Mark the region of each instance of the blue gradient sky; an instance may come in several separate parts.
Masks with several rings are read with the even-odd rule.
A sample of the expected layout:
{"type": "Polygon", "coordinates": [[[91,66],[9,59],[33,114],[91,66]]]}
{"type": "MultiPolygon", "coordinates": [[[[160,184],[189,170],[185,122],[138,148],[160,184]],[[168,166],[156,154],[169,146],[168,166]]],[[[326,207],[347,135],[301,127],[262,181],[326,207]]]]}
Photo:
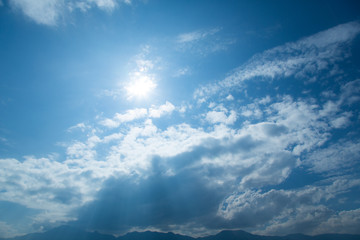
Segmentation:
{"type": "Polygon", "coordinates": [[[279,235],[294,233],[316,234],[333,232],[360,234],[360,134],[360,72],[360,9],[358,1],[211,1],[115,0],[0,0],[0,238],[45,230],[65,224],[107,233],[120,234],[136,230],[170,231],[195,236],[211,234],[223,229],[241,229],[258,234],[279,235]]]}

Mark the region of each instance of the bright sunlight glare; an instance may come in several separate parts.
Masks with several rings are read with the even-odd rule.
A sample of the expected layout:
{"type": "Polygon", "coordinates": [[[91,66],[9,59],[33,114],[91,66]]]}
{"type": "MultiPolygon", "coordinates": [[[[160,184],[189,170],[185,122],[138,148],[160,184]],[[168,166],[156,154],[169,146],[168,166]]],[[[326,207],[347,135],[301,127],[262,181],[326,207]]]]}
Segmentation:
{"type": "Polygon", "coordinates": [[[156,86],[156,84],[148,77],[146,76],[142,76],[138,78],[131,81],[125,88],[127,92],[129,100],[130,99],[135,97],[139,98],[142,98],[147,96],[156,86]]]}

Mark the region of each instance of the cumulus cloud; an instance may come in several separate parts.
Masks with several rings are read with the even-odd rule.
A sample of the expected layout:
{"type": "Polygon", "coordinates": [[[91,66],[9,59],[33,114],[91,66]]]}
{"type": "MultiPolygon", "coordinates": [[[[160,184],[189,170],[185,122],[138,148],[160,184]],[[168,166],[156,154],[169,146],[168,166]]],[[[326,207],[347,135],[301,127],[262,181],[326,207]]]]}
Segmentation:
{"type": "MultiPolygon", "coordinates": [[[[121,225],[125,231],[132,224],[141,227],[155,226],[161,229],[167,229],[168,225],[184,224],[211,216],[220,226],[233,226],[225,224],[227,220],[235,219],[246,216],[246,211],[235,204],[233,208],[229,207],[219,215],[215,217],[218,208],[222,201],[230,206],[229,192],[244,191],[258,199],[265,198],[264,202],[268,202],[266,195],[251,189],[282,183],[300,163],[298,158],[302,154],[322,145],[329,137],[332,126],[326,123],[341,110],[341,106],[336,108],[318,105],[313,102],[297,101],[286,95],[273,100],[260,99],[255,101],[259,106],[267,104],[266,120],[260,119],[253,123],[249,122],[236,129],[220,123],[233,123],[230,117],[233,113],[222,106],[211,106],[212,112],[225,114],[218,118],[206,113],[205,118],[213,125],[211,130],[192,127],[188,124],[171,125],[161,131],[149,118],[158,118],[174,111],[175,107],[170,102],[148,109],[137,109],[129,110],[122,114],[116,114],[111,120],[115,125],[107,125],[108,121],[100,121],[100,126],[107,127],[118,126],[120,130],[114,132],[92,131],[85,141],[74,141],[67,148],[65,161],[59,162],[51,158],[38,159],[30,157],[23,162],[13,159],[3,159],[6,168],[2,169],[2,185],[6,191],[1,193],[1,200],[13,201],[31,208],[43,210],[37,217],[43,221],[51,218],[64,221],[75,215],[67,215],[71,210],[87,204],[80,212],[78,224],[84,224],[90,213],[102,219],[108,219],[114,213],[111,209],[117,209],[119,216],[128,216],[129,224],[119,217],[113,224],[121,225]],[[146,190],[158,191],[158,182],[169,182],[155,200],[146,190]],[[170,209],[165,215],[151,215],[165,205],[170,209]],[[212,193],[212,201],[204,205],[202,196],[207,196],[212,193]],[[145,200],[132,201],[134,196],[145,200]],[[185,191],[191,181],[193,188],[185,191]],[[114,199],[108,197],[110,192],[114,192],[114,199]],[[30,197],[26,194],[31,191],[36,193],[30,197]],[[181,199],[176,200],[179,196],[176,191],[183,194],[181,199]],[[121,127],[120,123],[128,123],[127,127],[121,127]],[[135,219],[131,217],[136,215],[144,217],[135,219]],[[184,199],[193,199],[191,203],[184,199]],[[125,201],[131,205],[125,206],[125,201]],[[117,202],[118,197],[123,200],[117,202]],[[137,214],[129,216],[131,212],[137,214]],[[91,203],[94,198],[98,200],[91,203]]],[[[257,221],[244,223],[239,220],[230,222],[242,223],[245,228],[270,221],[275,217],[269,213],[258,213],[263,217],[257,221]]],[[[290,197],[299,200],[304,196],[296,192],[276,192],[268,192],[269,196],[278,195],[288,201],[290,197]]],[[[94,220],[90,226],[105,230],[115,229],[115,225],[106,225],[94,220]]],[[[315,154],[309,161],[314,167],[319,165],[315,154]]],[[[283,207],[279,198],[275,198],[279,207],[283,207]]],[[[315,190],[310,194],[321,193],[327,193],[315,190]]],[[[345,154],[351,154],[347,149],[343,147],[345,154]]],[[[239,194],[233,202],[239,202],[239,194]]],[[[350,149],[357,149],[355,145],[350,149]]],[[[325,151],[325,155],[332,154],[325,151]]]]}
{"type": "MultiPolygon", "coordinates": [[[[292,222],[285,224],[283,215],[292,210],[295,217],[291,221],[299,223],[300,216],[320,211],[325,214],[324,221],[334,216],[331,209],[323,206],[324,202],[350,187],[338,181],[330,187],[308,187],[302,190],[275,190],[264,192],[255,190],[263,187],[283,183],[301,163],[311,167],[313,171],[330,171],[338,167],[342,159],[355,155],[347,163],[350,168],[356,160],[358,146],[354,144],[336,144],[318,152],[313,150],[318,149],[329,139],[331,130],[336,127],[329,123],[340,114],[345,103],[334,99],[335,105],[326,103],[322,104],[307,100],[295,100],[288,95],[271,98],[267,97],[253,100],[258,109],[266,108],[261,117],[244,123],[240,126],[229,127],[234,123],[230,116],[236,114],[221,105],[210,104],[211,111],[201,115],[212,126],[208,130],[183,123],[160,129],[152,122],[150,118],[161,118],[177,109],[170,102],[147,109],[132,109],[100,122],[97,131],[92,131],[85,141],[78,140],[70,143],[67,148],[65,161],[60,162],[53,158],[27,158],[22,162],[15,159],[2,159],[4,168],[0,170],[1,184],[4,190],[0,195],[2,200],[16,202],[29,208],[37,209],[42,212],[36,215],[39,222],[51,219],[58,221],[66,221],[78,219],[74,224],[87,225],[100,230],[115,231],[119,225],[124,232],[134,226],[141,228],[153,227],[164,230],[187,226],[191,222],[201,223],[201,227],[220,229],[224,227],[251,227],[272,223],[273,228],[268,228],[267,233],[280,232],[292,222]],[[120,128],[110,132],[103,130],[114,126],[120,128]],[[203,197],[210,196],[211,201],[205,201],[203,197]],[[112,223],[100,219],[115,219],[112,223]],[[318,162],[326,159],[329,163],[318,162]],[[307,160],[299,160],[305,156],[307,160]],[[79,209],[75,214],[73,209],[79,209]],[[160,208],[168,210],[162,212],[160,208]]],[[[317,229],[302,229],[308,233],[317,229]]]]}
{"type": "Polygon", "coordinates": [[[148,113],[148,110],[143,108],[137,108],[139,109],[135,109],[127,110],[125,114],[116,113],[114,117],[111,119],[105,119],[100,122],[101,125],[111,128],[115,128],[119,126],[122,123],[129,122],[133,121],[137,119],[146,117],[148,113]]]}
{"type": "Polygon", "coordinates": [[[171,114],[171,112],[175,110],[175,106],[169,102],[167,101],[165,104],[158,107],[153,107],[149,109],[149,117],[158,118],[165,114],[171,114]]]}
{"type": "Polygon", "coordinates": [[[37,209],[39,213],[35,214],[39,222],[46,221],[68,221],[72,217],[68,215],[70,210],[82,204],[85,196],[95,190],[87,187],[81,176],[82,171],[78,169],[71,170],[67,165],[55,161],[50,158],[39,158],[28,157],[22,162],[15,159],[1,159],[2,166],[4,166],[1,170],[1,180],[2,190],[0,200],[16,203],[30,209],[37,209]]]}
{"type": "Polygon", "coordinates": [[[211,111],[206,114],[206,120],[213,124],[216,123],[232,124],[236,121],[237,115],[235,111],[231,110],[228,116],[227,116],[225,112],[221,111],[211,111]]]}
{"type": "Polygon", "coordinates": [[[329,218],[322,222],[318,228],[315,233],[319,234],[320,233],[345,233],[360,234],[360,231],[358,227],[360,223],[360,209],[355,209],[353,210],[348,210],[340,211],[329,218]]]}
{"type": "MultiPolygon", "coordinates": [[[[239,193],[232,194],[223,201],[218,210],[218,215],[222,217],[228,225],[235,224],[238,226],[249,227],[260,226],[264,224],[268,225],[265,229],[256,233],[275,235],[281,235],[293,233],[319,234],[334,231],[329,231],[325,227],[330,225],[327,221],[331,223],[333,219],[338,219],[341,214],[334,211],[325,206],[326,202],[332,199],[353,187],[360,184],[359,180],[346,180],[338,179],[332,184],[320,186],[307,186],[301,189],[291,190],[271,190],[266,192],[249,190],[239,193]]],[[[359,230],[352,229],[351,233],[357,233],[359,230]]],[[[346,226],[340,222],[338,226],[346,226]]],[[[348,225],[350,229],[352,224],[348,225]]],[[[357,212],[357,209],[352,212],[357,212]]]]}

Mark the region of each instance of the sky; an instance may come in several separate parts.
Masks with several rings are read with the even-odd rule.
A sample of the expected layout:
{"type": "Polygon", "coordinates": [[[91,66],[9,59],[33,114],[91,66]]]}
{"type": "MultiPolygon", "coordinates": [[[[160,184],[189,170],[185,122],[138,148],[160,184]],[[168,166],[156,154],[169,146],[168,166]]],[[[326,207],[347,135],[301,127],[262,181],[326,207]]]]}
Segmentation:
{"type": "Polygon", "coordinates": [[[268,235],[340,233],[360,234],[360,59],[360,2],[345,0],[291,1],[149,0],[0,0],[0,237],[9,237],[48,230],[61,225],[69,225],[87,230],[119,235],[132,231],[170,231],[191,236],[205,236],[226,229],[241,229],[252,233],[268,235]]]}

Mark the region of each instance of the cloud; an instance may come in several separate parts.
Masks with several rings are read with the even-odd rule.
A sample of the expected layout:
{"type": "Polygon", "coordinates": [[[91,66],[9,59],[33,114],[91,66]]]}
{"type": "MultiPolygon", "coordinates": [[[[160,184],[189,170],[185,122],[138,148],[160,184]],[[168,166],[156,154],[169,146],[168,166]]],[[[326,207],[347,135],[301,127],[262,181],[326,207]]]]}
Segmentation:
{"type": "MultiPolygon", "coordinates": [[[[331,131],[336,127],[329,123],[343,113],[342,108],[349,103],[342,100],[345,93],[350,96],[345,90],[330,103],[304,99],[295,100],[288,95],[255,99],[251,104],[262,113],[261,118],[254,118],[250,115],[241,125],[235,125],[230,116],[236,116],[236,111],[221,105],[211,104],[204,114],[197,114],[204,119],[198,121],[208,120],[208,128],[196,127],[185,123],[158,128],[150,119],[162,117],[175,111],[176,107],[169,102],[148,109],[136,108],[117,114],[111,119],[102,121],[94,128],[89,127],[89,132],[86,139],[72,141],[67,146],[65,159],[59,162],[55,157],[41,158],[28,157],[22,162],[15,159],[2,159],[2,165],[7,167],[0,170],[0,182],[3,190],[0,195],[0,200],[11,201],[41,211],[34,216],[38,224],[51,220],[55,222],[71,221],[76,224],[106,231],[128,230],[134,227],[142,228],[153,227],[160,230],[169,230],[186,229],[191,232],[199,228],[217,229],[239,227],[252,227],[272,223],[273,228],[266,229],[268,233],[285,231],[281,224],[285,224],[283,214],[292,209],[294,216],[291,221],[298,224],[301,216],[319,211],[326,214],[322,220],[331,219],[333,211],[321,202],[338,195],[355,183],[337,181],[330,187],[310,187],[300,190],[278,190],[259,192],[263,187],[275,186],[284,182],[298,166],[309,166],[314,171],[330,171],[337,168],[341,160],[330,160],[337,156],[331,150],[343,149],[344,157],[339,153],[339,159],[352,154],[358,146],[354,144],[323,145],[329,140],[331,131]],[[318,170],[318,165],[327,166],[316,162],[324,157],[335,163],[332,168],[318,170]],[[317,156],[316,151],[323,146],[325,150],[317,156]],[[254,201],[246,203],[252,196],[254,201]],[[225,203],[228,207],[220,211],[225,203]],[[111,224],[107,219],[115,219],[111,224]],[[195,222],[192,228],[189,224],[195,222]]],[[[348,161],[347,166],[351,167],[355,163],[348,161]]],[[[316,231],[303,227],[303,231],[316,231]]]]}
{"type": "MultiPolygon", "coordinates": [[[[12,237],[16,235],[21,235],[21,233],[19,233],[18,229],[14,229],[11,225],[7,224],[6,222],[0,221],[0,237],[3,238],[8,238],[12,237]]],[[[1,3],[0,1],[0,5],[1,7],[1,3]]]]}
{"type": "Polygon", "coordinates": [[[176,77],[180,77],[182,76],[191,74],[191,71],[189,67],[183,67],[185,68],[181,68],[176,71],[173,76],[176,77]]]}
{"type": "Polygon", "coordinates": [[[201,99],[223,91],[226,93],[236,86],[241,86],[245,81],[253,79],[270,79],[294,76],[309,81],[314,75],[325,71],[329,74],[336,74],[336,62],[341,61],[349,56],[347,47],[351,42],[360,32],[360,25],[357,21],[340,25],[295,42],[289,43],[266,51],[253,57],[245,64],[234,70],[234,72],[223,80],[218,82],[206,85],[196,90],[194,94],[195,98],[201,99]]]}
{"type": "Polygon", "coordinates": [[[360,157],[360,143],[356,141],[340,141],[340,142],[333,144],[326,148],[316,150],[307,156],[306,164],[310,165],[312,171],[320,173],[327,172],[325,173],[339,174],[343,174],[343,171],[352,171],[359,168],[357,161],[360,157]],[[353,167],[358,166],[355,168],[353,167]]]}
{"type": "MultiPolygon", "coordinates": [[[[68,1],[62,0],[43,0],[39,1],[35,0],[9,0],[10,5],[14,8],[19,10],[25,15],[38,24],[46,25],[50,26],[54,26],[58,25],[60,20],[64,20],[65,16],[73,11],[77,9],[81,10],[82,12],[86,12],[95,6],[101,10],[112,11],[118,6],[118,2],[123,2],[127,4],[131,4],[131,0],[125,0],[121,1],[115,0],[72,0],[68,1]]],[[[0,2],[0,6],[2,6],[2,2],[0,2]]]]}
{"type": "Polygon", "coordinates": [[[149,110],[149,117],[155,118],[159,118],[163,115],[166,114],[170,114],[175,110],[175,106],[169,102],[167,100],[165,104],[158,107],[151,107],[149,110]]]}
{"type": "Polygon", "coordinates": [[[78,129],[83,132],[88,128],[90,128],[84,124],[86,123],[79,123],[67,129],[68,132],[72,132],[78,129]]]}
{"type": "MultiPolygon", "coordinates": [[[[228,93],[221,95],[219,102],[212,103],[183,110],[167,100],[164,104],[149,107],[128,109],[90,124],[80,123],[69,128],[69,132],[77,130],[84,131],[83,139],[75,139],[63,144],[66,148],[63,157],[53,155],[40,158],[29,156],[22,159],[0,159],[0,200],[10,202],[35,211],[30,213],[33,225],[71,223],[75,225],[116,233],[123,233],[132,229],[153,229],[165,231],[187,231],[187,234],[234,228],[245,228],[265,234],[282,234],[300,232],[312,234],[325,232],[330,228],[356,232],[358,207],[339,211],[344,206],[339,202],[360,186],[358,174],[359,143],[356,132],[350,132],[349,126],[358,122],[358,111],[360,80],[351,81],[339,78],[335,86],[317,94],[322,97],[292,96],[287,92],[278,91],[274,94],[240,99],[238,94],[228,93]],[[308,174],[316,174],[316,178],[307,180],[308,174]],[[158,121],[159,117],[170,121],[158,121]]],[[[291,76],[304,77],[308,71],[317,76],[325,74],[338,61],[347,57],[348,51],[344,48],[359,31],[358,23],[348,23],[298,41],[265,52],[256,56],[233,74],[232,82],[228,78],[216,84],[205,86],[220,91],[235,86],[246,80],[258,77],[270,78],[291,76]],[[311,71],[305,65],[315,63],[316,67],[311,71]]],[[[130,77],[147,75],[155,69],[156,61],[149,60],[145,56],[149,49],[145,47],[141,54],[134,59],[135,69],[130,72],[130,77]]],[[[182,40],[184,44],[196,43],[213,36],[217,33],[191,34],[182,40]]],[[[0,230],[13,234],[14,225],[4,221],[0,219],[0,230]]]]}
{"type": "Polygon", "coordinates": [[[41,1],[27,0],[9,0],[10,4],[15,8],[20,10],[28,17],[37,23],[51,26],[55,26],[62,14],[62,10],[64,7],[64,1],[60,0],[45,0],[41,1]]]}
{"type": "MultiPolygon", "coordinates": [[[[320,186],[307,186],[301,189],[291,190],[272,190],[263,192],[261,191],[248,190],[244,192],[232,194],[223,201],[218,210],[218,215],[225,219],[225,223],[230,227],[241,226],[245,227],[266,226],[265,230],[257,231],[257,233],[275,235],[283,235],[292,233],[319,234],[330,232],[326,227],[329,227],[328,222],[332,223],[334,219],[338,219],[339,214],[325,206],[326,202],[334,198],[353,187],[360,184],[359,180],[349,180],[337,179],[332,184],[320,186]]],[[[356,221],[347,225],[348,230],[356,223],[356,221]]],[[[358,229],[353,228],[349,233],[358,233],[358,229]]],[[[338,227],[346,225],[339,222],[338,227]]],[[[356,213],[359,210],[349,211],[356,213]]],[[[343,215],[347,215],[346,210],[343,215]]],[[[351,213],[349,217],[353,217],[351,213]]]]}
{"type": "Polygon", "coordinates": [[[101,9],[109,10],[113,10],[117,5],[117,1],[115,0],[88,0],[89,3],[95,3],[97,7],[99,7],[101,9]]]}
{"type": "Polygon", "coordinates": [[[226,112],[220,111],[211,111],[206,114],[206,120],[213,124],[218,123],[231,124],[229,125],[234,124],[237,118],[237,115],[235,111],[231,110],[228,116],[227,117],[226,112]]]}
{"type": "Polygon", "coordinates": [[[339,104],[345,104],[350,105],[360,101],[360,93],[359,95],[360,89],[360,79],[359,79],[352,81],[348,82],[342,86],[341,87],[341,97],[339,100],[339,104]]]}
{"type": "MultiPolygon", "coordinates": [[[[2,165],[0,183],[1,181],[1,191],[0,200],[16,203],[28,209],[37,210],[32,214],[31,218],[38,222],[49,221],[55,222],[60,221],[67,221],[72,218],[69,214],[70,210],[83,204],[83,201],[95,190],[92,188],[88,188],[83,180],[81,169],[71,169],[65,164],[57,162],[50,158],[43,158],[37,159],[32,157],[28,157],[22,162],[15,159],[0,159],[2,165]]],[[[93,186],[96,186],[95,181],[93,186]]]]}
{"type": "MultiPolygon", "coordinates": [[[[215,229],[241,227],[250,228],[270,223],[272,227],[266,228],[266,233],[286,233],[285,226],[297,223],[297,230],[304,232],[315,232],[320,222],[332,217],[334,212],[323,203],[358,184],[357,180],[336,181],[331,185],[327,185],[315,187],[311,186],[293,190],[272,190],[263,192],[256,190],[265,186],[277,185],[284,182],[300,163],[299,156],[320,146],[328,140],[332,126],[327,123],[341,111],[341,107],[329,108],[326,104],[318,105],[311,101],[302,100],[296,101],[288,96],[279,96],[278,99],[262,98],[254,101],[258,107],[266,106],[267,110],[264,115],[266,120],[257,118],[257,122],[244,124],[241,128],[235,130],[215,122],[212,131],[193,128],[186,124],[171,126],[164,130],[159,129],[147,120],[142,126],[131,127],[118,144],[112,147],[107,159],[107,163],[120,161],[126,175],[112,179],[105,183],[102,191],[96,196],[97,200],[80,209],[78,225],[91,225],[95,229],[107,231],[116,231],[120,225],[123,231],[135,226],[142,230],[151,227],[162,231],[178,229],[196,221],[196,227],[205,227],[215,229]],[[202,198],[194,192],[204,195],[212,194],[214,201],[204,204],[202,198]],[[285,218],[290,210],[294,216],[287,223],[285,218]],[[180,189],[189,187],[191,181],[191,188],[184,192],[180,189]],[[232,195],[228,193],[244,191],[244,193],[232,195]],[[111,218],[116,220],[111,223],[105,220],[111,218]],[[319,216],[318,220],[314,217],[305,218],[305,216],[319,216]],[[182,199],[192,199],[190,203],[182,199]],[[174,192],[180,190],[181,196],[174,192]],[[309,228],[313,223],[315,228],[309,228]]],[[[227,112],[223,106],[211,106],[215,112],[227,112]]],[[[194,231],[188,226],[187,231],[194,231]]]]}
{"type": "Polygon", "coordinates": [[[110,119],[111,118],[107,118],[101,121],[100,124],[106,127],[111,128],[116,128],[120,126],[120,124],[134,121],[135,120],[145,118],[147,117],[152,118],[159,118],[166,114],[170,114],[175,110],[175,106],[171,103],[167,101],[166,102],[166,103],[162,105],[158,106],[153,106],[148,109],[143,108],[139,108],[127,110],[124,114],[116,113],[114,117],[110,119]]]}
{"type": "Polygon", "coordinates": [[[135,120],[138,119],[146,117],[148,114],[148,110],[143,108],[138,108],[134,109],[128,110],[123,114],[116,113],[114,117],[111,119],[105,119],[100,122],[101,125],[111,128],[115,128],[119,126],[122,123],[130,122],[135,120]]]}
{"type": "Polygon", "coordinates": [[[234,99],[234,98],[230,93],[226,98],[226,100],[231,101],[235,100],[234,99]]]}
{"type": "Polygon", "coordinates": [[[348,210],[340,211],[332,216],[328,219],[320,224],[319,229],[315,232],[320,233],[345,233],[360,234],[360,231],[358,227],[360,223],[360,209],[355,209],[353,210],[348,210]]]}
{"type": "Polygon", "coordinates": [[[176,43],[179,50],[184,51],[188,51],[192,53],[203,55],[207,55],[207,54],[225,50],[231,45],[235,43],[235,40],[231,39],[222,39],[216,35],[222,30],[218,27],[206,30],[200,30],[179,34],[176,39],[176,43]]]}
{"type": "Polygon", "coordinates": [[[103,188],[97,196],[97,200],[80,209],[79,215],[79,219],[75,224],[105,231],[126,231],[130,228],[136,226],[142,228],[150,227],[165,230],[174,224],[182,224],[199,218],[207,216],[211,209],[216,208],[220,195],[221,189],[213,189],[208,187],[202,178],[193,173],[188,172],[174,176],[165,176],[161,174],[162,169],[157,169],[156,164],[153,170],[157,173],[145,179],[134,181],[127,179],[111,179],[106,182],[103,188]]]}
{"type": "Polygon", "coordinates": [[[208,37],[213,35],[220,31],[220,28],[214,28],[209,30],[203,31],[197,31],[186,33],[181,34],[177,37],[177,41],[180,43],[187,43],[201,40],[208,37]]]}

